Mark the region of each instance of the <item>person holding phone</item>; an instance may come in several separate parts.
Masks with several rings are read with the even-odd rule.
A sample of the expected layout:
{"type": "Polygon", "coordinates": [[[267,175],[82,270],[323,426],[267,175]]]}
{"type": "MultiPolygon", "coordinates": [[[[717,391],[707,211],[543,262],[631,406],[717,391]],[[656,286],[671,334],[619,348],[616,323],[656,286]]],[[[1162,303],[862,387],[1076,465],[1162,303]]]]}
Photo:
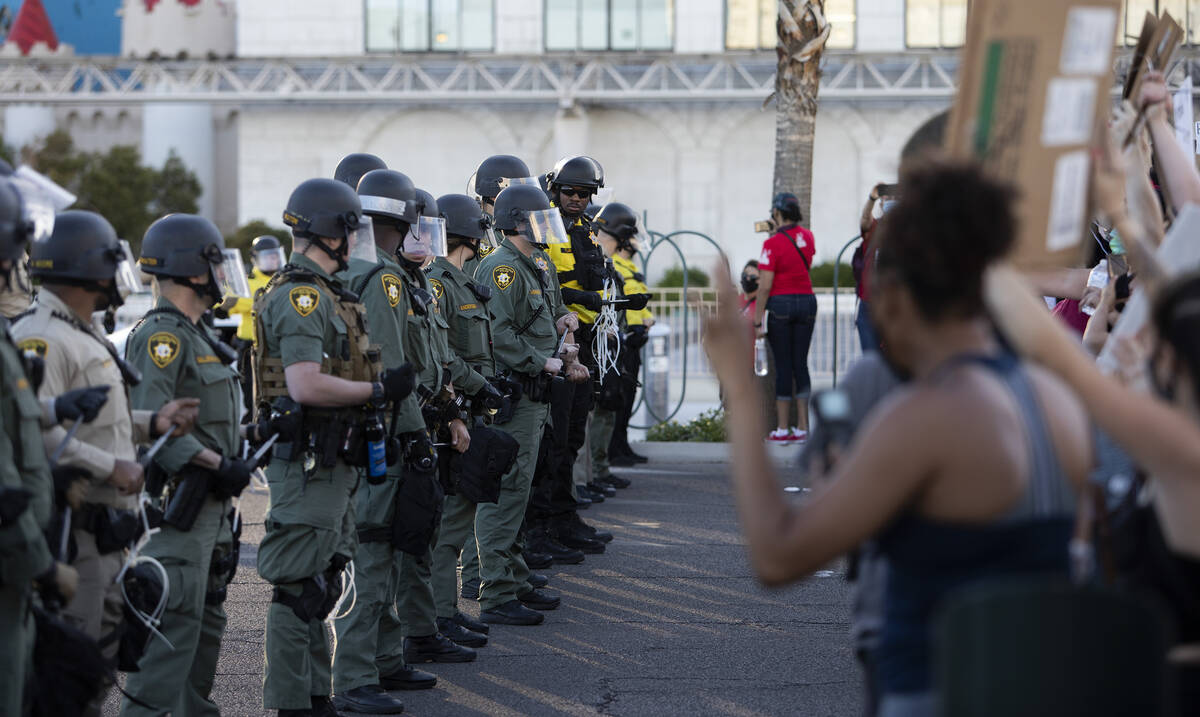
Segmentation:
{"type": "Polygon", "coordinates": [[[817,303],[813,293],[810,271],[815,250],[814,233],[798,224],[803,220],[799,199],[792,193],[778,193],[773,200],[771,208],[772,222],[777,229],[764,243],[758,266],[759,279],[754,314],[755,336],[766,336],[774,356],[776,372],[775,388],[777,424],[767,439],[781,444],[806,441],[808,424],[807,401],[811,385],[808,367],[808,354],[815,322],[817,303]],[[792,402],[797,404],[797,427],[789,427],[792,402]]]}

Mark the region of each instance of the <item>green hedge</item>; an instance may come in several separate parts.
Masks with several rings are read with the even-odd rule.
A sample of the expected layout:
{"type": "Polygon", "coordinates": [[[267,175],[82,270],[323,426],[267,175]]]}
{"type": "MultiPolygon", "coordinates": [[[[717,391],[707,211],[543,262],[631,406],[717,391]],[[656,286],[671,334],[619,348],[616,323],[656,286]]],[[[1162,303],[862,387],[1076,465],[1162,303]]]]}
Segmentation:
{"type": "Polygon", "coordinates": [[[683,424],[673,421],[658,424],[647,431],[647,440],[655,442],[724,442],[726,438],[724,413],[721,409],[717,408],[705,412],[689,423],[683,424]]]}

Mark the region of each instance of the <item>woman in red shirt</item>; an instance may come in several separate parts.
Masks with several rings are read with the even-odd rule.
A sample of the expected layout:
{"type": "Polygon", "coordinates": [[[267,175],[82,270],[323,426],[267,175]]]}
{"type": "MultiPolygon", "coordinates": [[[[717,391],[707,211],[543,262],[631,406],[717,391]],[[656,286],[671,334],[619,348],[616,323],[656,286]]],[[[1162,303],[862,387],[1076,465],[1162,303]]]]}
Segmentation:
{"type": "Polygon", "coordinates": [[[768,439],[777,442],[806,441],[808,424],[808,398],[811,388],[808,366],[808,353],[815,324],[817,304],[812,288],[810,269],[816,249],[812,231],[798,225],[803,219],[798,198],[791,193],[779,193],[772,202],[772,218],[778,230],[764,242],[759,262],[759,281],[754,323],[758,336],[766,336],[773,353],[776,371],[776,400],[777,426],[768,439]],[[798,427],[789,427],[790,410],[794,400],[797,404],[798,427]]]}

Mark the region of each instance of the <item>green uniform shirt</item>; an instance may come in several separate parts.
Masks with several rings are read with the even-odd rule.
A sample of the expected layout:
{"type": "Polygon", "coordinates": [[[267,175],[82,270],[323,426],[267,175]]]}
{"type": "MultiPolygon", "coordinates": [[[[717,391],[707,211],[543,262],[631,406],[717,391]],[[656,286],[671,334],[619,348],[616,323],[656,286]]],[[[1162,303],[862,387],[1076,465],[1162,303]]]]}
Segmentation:
{"type": "MultiPolygon", "coordinates": [[[[321,362],[324,356],[334,357],[349,354],[348,328],[316,284],[293,280],[272,289],[265,298],[262,318],[266,336],[260,337],[266,356],[280,358],[284,367],[301,362],[321,362]]],[[[343,282],[327,273],[314,262],[302,254],[296,253],[291,256],[290,264],[344,286],[343,282]]]]}
{"type": "Polygon", "coordinates": [[[492,352],[491,319],[487,303],[478,298],[470,287],[474,282],[465,272],[443,257],[436,260],[429,270],[429,280],[448,325],[449,366],[454,384],[469,396],[478,393],[486,383],[486,376],[496,375],[492,352]]]}
{"type": "Polygon", "coordinates": [[[142,373],[143,380],[129,392],[132,408],[155,409],[176,398],[199,398],[200,402],[198,417],[192,432],[184,436],[170,439],[156,455],[155,462],[169,474],[176,474],[206,447],[225,457],[239,457],[239,431],[241,403],[238,399],[238,375],[234,368],[225,365],[213,350],[210,342],[219,340],[206,325],[193,323],[165,298],[160,298],[154,309],[131,333],[126,342],[126,359],[142,373]]]}
{"type": "Polygon", "coordinates": [[[408,291],[404,292],[407,325],[404,335],[406,352],[416,371],[417,382],[435,393],[439,391],[442,385],[443,369],[448,359],[449,350],[446,340],[447,324],[441,314],[439,302],[425,274],[419,269],[401,271],[401,277],[407,287],[422,289],[433,296],[433,300],[426,308],[424,314],[414,309],[412,296],[408,291]]]}
{"type": "Polygon", "coordinates": [[[493,351],[498,369],[509,370],[528,375],[536,375],[543,371],[546,361],[557,349],[556,319],[567,312],[561,303],[556,278],[546,255],[536,249],[527,258],[507,238],[503,245],[485,258],[476,271],[480,283],[493,289],[493,297],[488,306],[492,313],[493,351]]]}
{"type": "Polygon", "coordinates": [[[0,527],[0,584],[18,589],[28,585],[31,579],[51,568],[52,557],[41,530],[49,523],[53,500],[53,486],[43,443],[41,422],[43,411],[28,381],[19,353],[8,332],[8,321],[0,318],[0,384],[5,388],[0,393],[0,426],[5,440],[0,440],[0,485],[6,488],[27,490],[30,494],[29,505],[13,524],[0,527]]]}
{"type": "MultiPolygon", "coordinates": [[[[408,361],[405,345],[408,301],[401,277],[403,272],[392,255],[377,249],[380,265],[352,259],[348,270],[339,275],[350,289],[358,294],[366,310],[370,343],[380,345],[383,368],[398,368],[408,361]]],[[[395,430],[400,434],[423,429],[425,425],[415,392],[401,403],[395,430]]]]}

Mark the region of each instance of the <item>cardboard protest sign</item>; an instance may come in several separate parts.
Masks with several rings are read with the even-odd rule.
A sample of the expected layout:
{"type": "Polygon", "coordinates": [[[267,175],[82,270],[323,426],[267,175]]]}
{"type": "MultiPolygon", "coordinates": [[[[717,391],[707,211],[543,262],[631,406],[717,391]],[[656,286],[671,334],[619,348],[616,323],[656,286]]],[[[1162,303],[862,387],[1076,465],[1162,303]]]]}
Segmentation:
{"type": "Polygon", "coordinates": [[[1012,183],[1022,191],[1017,210],[1021,230],[1012,260],[1023,268],[1059,266],[1076,262],[1091,219],[1089,192],[1091,161],[1089,148],[1107,116],[1120,0],[973,0],[960,70],[960,85],[949,123],[946,147],[952,157],[978,160],[989,174],[1012,183]]]}

